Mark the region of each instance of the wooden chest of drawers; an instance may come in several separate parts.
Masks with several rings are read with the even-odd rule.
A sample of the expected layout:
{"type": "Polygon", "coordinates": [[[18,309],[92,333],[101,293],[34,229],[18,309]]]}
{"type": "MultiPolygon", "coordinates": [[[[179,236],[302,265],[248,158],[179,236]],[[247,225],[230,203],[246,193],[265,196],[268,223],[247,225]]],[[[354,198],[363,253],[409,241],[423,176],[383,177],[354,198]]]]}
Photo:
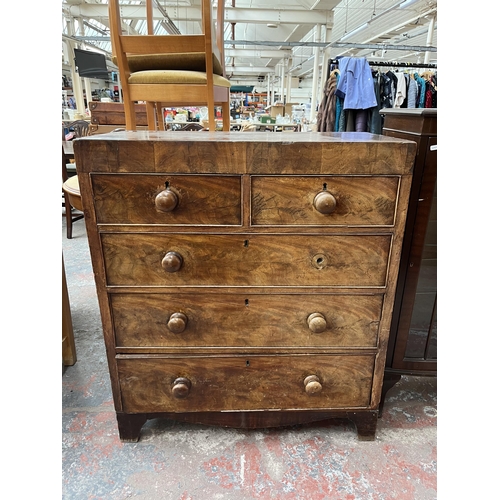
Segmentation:
{"type": "Polygon", "coordinates": [[[401,246],[416,146],[411,141],[360,133],[289,134],[161,132],[115,132],[76,141],[75,152],[120,436],[123,441],[136,441],[147,418],[165,417],[190,422],[249,428],[282,426],[346,416],[355,422],[360,439],[374,439],[401,246]]]}

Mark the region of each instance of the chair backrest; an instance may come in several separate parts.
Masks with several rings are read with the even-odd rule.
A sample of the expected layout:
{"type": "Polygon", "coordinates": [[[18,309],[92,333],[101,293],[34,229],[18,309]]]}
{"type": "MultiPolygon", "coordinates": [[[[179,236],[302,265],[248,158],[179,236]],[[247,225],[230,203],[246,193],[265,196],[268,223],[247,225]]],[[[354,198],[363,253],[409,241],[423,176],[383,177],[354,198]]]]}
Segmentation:
{"type": "Polygon", "coordinates": [[[73,129],[74,133],[74,138],[78,138],[83,137],[90,135],[90,131],[89,122],[88,122],[84,120],[77,120],[67,125],[67,127],[69,130],[73,129]]]}
{"type": "Polygon", "coordinates": [[[147,70],[188,70],[205,72],[210,80],[215,73],[225,77],[224,56],[223,25],[224,0],[218,0],[217,5],[217,28],[213,30],[213,22],[211,0],[201,0],[202,13],[202,33],[198,35],[153,35],[153,0],[146,0],[146,11],[148,31],[148,35],[131,35],[123,33],[119,5],[119,0],[109,0],[109,13],[110,27],[113,51],[113,59],[124,74],[124,78],[128,79],[131,73],[147,70]]]}

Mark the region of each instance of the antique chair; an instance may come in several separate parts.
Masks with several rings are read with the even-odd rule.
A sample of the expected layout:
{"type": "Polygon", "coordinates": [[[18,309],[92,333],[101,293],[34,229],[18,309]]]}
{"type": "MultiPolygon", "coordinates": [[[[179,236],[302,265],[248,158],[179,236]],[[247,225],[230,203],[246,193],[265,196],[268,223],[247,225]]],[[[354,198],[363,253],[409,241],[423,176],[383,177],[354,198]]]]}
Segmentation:
{"type": "MultiPolygon", "coordinates": [[[[73,155],[65,153],[64,143],[62,149],[62,180],[63,204],[65,212],[67,233],[67,238],[72,240],[72,233],[73,223],[84,218],[78,182],[78,178],[76,174],[76,164],[74,172],[68,172],[68,164],[73,155]]],[[[90,130],[89,123],[84,120],[78,120],[63,126],[62,138],[65,142],[65,133],[63,129],[72,130],[74,134],[74,138],[84,137],[90,135],[90,130]]]]}
{"type": "Polygon", "coordinates": [[[136,119],[134,111],[134,101],[145,101],[148,119],[149,130],[165,129],[161,107],[207,106],[209,110],[209,131],[216,130],[215,106],[222,107],[223,129],[229,131],[230,123],[230,82],[225,78],[223,32],[223,16],[224,0],[217,1],[217,20],[215,33],[213,27],[211,0],[201,0],[202,14],[202,34],[192,35],[153,35],[153,0],[146,0],[148,35],[130,35],[123,33],[119,0],[109,0],[109,14],[111,37],[113,49],[113,59],[118,66],[124,101],[126,126],[126,130],[136,130],[136,119]]]}

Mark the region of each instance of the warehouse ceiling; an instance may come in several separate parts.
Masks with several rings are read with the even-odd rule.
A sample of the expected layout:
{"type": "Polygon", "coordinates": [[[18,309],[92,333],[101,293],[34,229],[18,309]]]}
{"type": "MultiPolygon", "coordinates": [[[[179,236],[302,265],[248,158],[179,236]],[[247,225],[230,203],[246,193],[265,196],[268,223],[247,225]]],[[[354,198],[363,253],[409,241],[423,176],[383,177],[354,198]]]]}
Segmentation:
{"type": "MultiPolygon", "coordinates": [[[[437,2],[432,0],[293,0],[272,2],[268,0],[226,0],[224,33],[227,76],[235,83],[257,83],[265,78],[289,74],[302,79],[313,78],[314,67],[321,67],[324,61],[339,56],[365,57],[369,60],[391,64],[397,63],[437,65],[437,2]]],[[[78,46],[111,55],[107,0],[62,0],[63,26],[63,42],[76,42],[78,46]]],[[[200,33],[200,0],[156,0],[155,17],[155,32],[161,35],[178,31],[184,34],[200,33]]],[[[133,32],[146,33],[144,1],[124,1],[121,14],[133,32]]],[[[108,69],[113,70],[113,64],[109,62],[108,69]]]]}

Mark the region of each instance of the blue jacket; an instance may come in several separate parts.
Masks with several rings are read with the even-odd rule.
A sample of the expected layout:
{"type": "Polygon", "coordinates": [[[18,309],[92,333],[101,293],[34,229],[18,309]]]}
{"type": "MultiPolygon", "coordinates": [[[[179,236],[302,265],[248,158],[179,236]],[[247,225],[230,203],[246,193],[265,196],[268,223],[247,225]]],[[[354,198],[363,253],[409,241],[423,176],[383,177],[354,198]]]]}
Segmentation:
{"type": "Polygon", "coordinates": [[[370,67],[365,58],[347,57],[343,57],[339,59],[339,66],[340,76],[335,94],[339,97],[344,99],[343,109],[367,109],[377,106],[377,102],[374,90],[374,84],[370,67]]]}

